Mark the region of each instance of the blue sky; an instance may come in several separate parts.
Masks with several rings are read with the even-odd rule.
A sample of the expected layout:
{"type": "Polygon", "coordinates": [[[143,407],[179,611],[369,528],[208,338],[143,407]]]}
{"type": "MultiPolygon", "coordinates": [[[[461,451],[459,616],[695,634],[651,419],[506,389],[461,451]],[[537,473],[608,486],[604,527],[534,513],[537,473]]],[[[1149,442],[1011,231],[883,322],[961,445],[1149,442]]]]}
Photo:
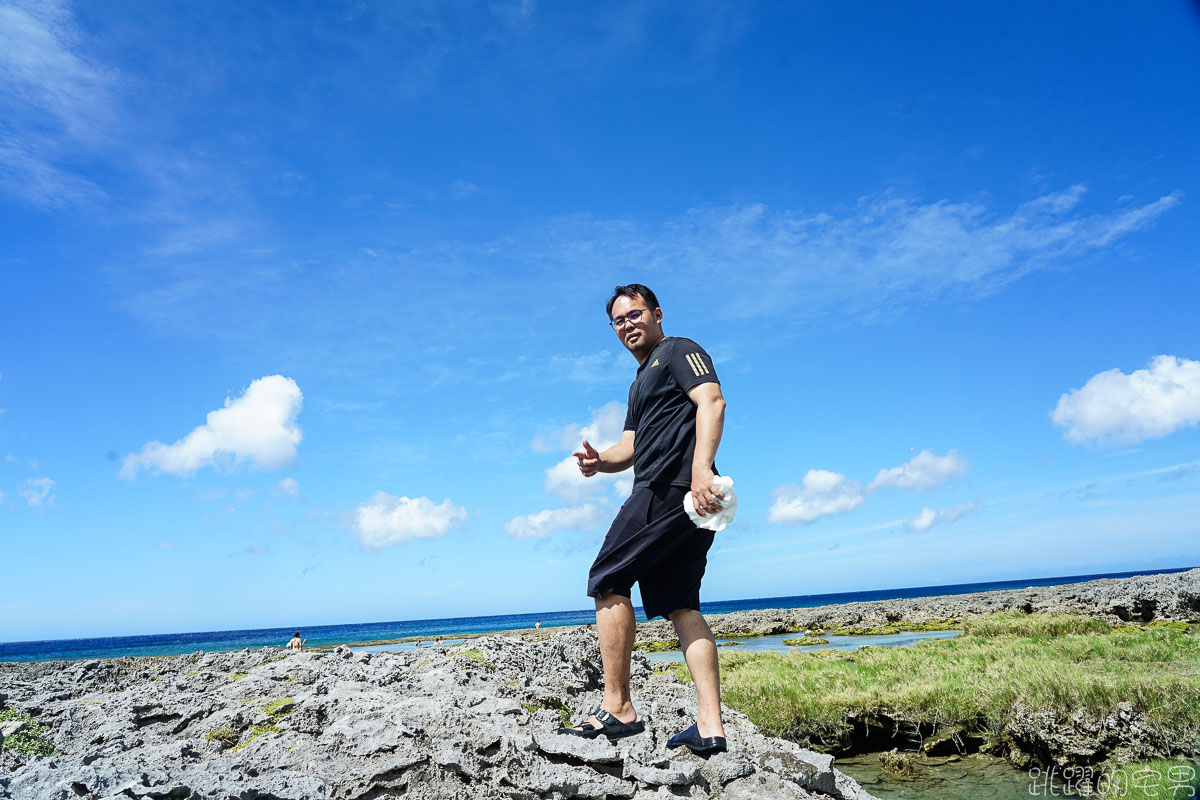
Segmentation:
{"type": "Polygon", "coordinates": [[[715,358],[730,408],[717,464],[737,481],[740,515],[713,547],[704,593],[711,600],[1196,565],[1200,468],[1200,257],[1197,246],[1200,16],[1194,4],[1003,3],[612,3],[600,8],[548,3],[70,4],[0,1],[0,641],[582,609],[587,567],[629,482],[579,479],[564,461],[583,432],[604,443],[618,435],[633,361],[604,322],[611,286],[638,280],[657,290],[667,333],[698,339],[715,358]]]}

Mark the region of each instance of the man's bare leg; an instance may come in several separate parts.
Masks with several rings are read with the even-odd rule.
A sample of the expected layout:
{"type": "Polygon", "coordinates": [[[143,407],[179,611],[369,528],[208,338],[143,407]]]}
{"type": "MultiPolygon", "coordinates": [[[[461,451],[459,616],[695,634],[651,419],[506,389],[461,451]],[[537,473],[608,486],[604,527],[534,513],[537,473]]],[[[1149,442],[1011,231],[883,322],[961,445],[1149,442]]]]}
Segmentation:
{"type": "Polygon", "coordinates": [[[698,734],[703,737],[725,737],[721,716],[719,667],[715,640],[707,623],[699,611],[683,609],[668,615],[679,637],[682,651],[696,688],[699,711],[697,721],[698,734]]]}
{"type": "MultiPolygon", "coordinates": [[[[635,616],[630,598],[610,593],[595,600],[597,628],[604,669],[605,689],[601,706],[622,722],[631,723],[637,719],[637,714],[632,704],[629,684],[630,678],[630,661],[636,630],[635,616]]],[[[595,727],[600,727],[599,722],[591,715],[588,722],[595,727]]]]}

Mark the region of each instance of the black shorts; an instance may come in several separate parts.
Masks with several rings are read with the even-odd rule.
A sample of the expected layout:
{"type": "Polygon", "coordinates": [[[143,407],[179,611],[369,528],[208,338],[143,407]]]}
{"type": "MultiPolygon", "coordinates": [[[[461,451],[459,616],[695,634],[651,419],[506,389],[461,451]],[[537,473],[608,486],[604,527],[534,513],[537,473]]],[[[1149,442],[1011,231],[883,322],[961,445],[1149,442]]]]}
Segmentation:
{"type": "Polygon", "coordinates": [[[689,488],[659,484],[635,488],[618,513],[590,570],[587,595],[596,598],[611,593],[630,598],[633,584],[639,583],[645,614],[648,620],[683,609],[699,610],[699,591],[714,533],[695,527],[681,505],[689,488]]]}

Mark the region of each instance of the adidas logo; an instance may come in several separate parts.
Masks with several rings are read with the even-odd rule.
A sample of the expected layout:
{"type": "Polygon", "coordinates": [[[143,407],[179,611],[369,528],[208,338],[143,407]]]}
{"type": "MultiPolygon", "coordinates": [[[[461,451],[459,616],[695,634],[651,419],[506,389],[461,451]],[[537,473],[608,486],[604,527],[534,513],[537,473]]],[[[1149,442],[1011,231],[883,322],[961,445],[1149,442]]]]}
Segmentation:
{"type": "Polygon", "coordinates": [[[649,366],[654,367],[658,366],[660,362],[659,361],[657,358],[656,360],[649,366]]]}

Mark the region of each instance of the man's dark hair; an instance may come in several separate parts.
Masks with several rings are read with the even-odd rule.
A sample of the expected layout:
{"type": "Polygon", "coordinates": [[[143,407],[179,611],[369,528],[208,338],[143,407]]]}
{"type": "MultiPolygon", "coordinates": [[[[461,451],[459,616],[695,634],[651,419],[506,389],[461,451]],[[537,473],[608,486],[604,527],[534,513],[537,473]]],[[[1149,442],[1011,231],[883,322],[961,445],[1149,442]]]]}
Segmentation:
{"type": "Polygon", "coordinates": [[[613,296],[607,301],[606,311],[610,319],[613,305],[618,298],[623,296],[632,299],[639,296],[646,302],[650,311],[659,307],[657,299],[653,291],[644,285],[635,283],[633,284],[615,286],[613,296]]]}

